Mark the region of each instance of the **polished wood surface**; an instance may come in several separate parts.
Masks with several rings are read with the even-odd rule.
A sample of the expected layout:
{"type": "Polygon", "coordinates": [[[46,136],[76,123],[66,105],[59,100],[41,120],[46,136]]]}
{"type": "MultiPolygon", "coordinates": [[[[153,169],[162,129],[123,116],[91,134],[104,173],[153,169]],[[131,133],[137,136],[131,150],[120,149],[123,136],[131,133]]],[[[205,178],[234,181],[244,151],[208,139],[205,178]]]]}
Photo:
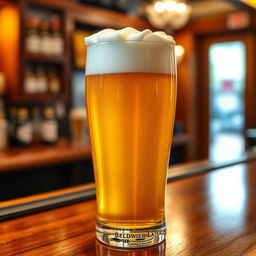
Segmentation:
{"type": "MultiPolygon", "coordinates": [[[[93,183],[62,189],[51,192],[41,193],[36,195],[19,198],[17,199],[0,202],[0,221],[22,216],[33,213],[36,213],[45,210],[88,200],[96,198],[96,192],[94,183],[93,183]]],[[[173,181],[186,178],[192,176],[198,175],[209,172],[215,170],[224,168],[242,163],[247,163],[252,161],[256,161],[256,152],[252,151],[249,151],[234,159],[228,159],[224,161],[215,161],[205,160],[192,162],[188,163],[178,164],[168,169],[167,176],[167,181],[173,181]]]]}
{"type": "Polygon", "coordinates": [[[69,188],[62,189],[54,191],[46,192],[47,193],[42,193],[35,195],[19,198],[11,200],[3,201],[5,202],[0,202],[0,210],[4,208],[5,207],[12,207],[19,204],[24,204],[28,202],[37,202],[43,199],[43,200],[47,200],[53,197],[59,196],[65,194],[78,192],[82,190],[89,190],[96,187],[94,183],[90,183],[90,184],[76,186],[69,188]]]}
{"type": "Polygon", "coordinates": [[[66,60],[64,55],[60,56],[50,56],[41,54],[37,54],[25,53],[25,56],[28,61],[32,61],[42,63],[57,63],[57,64],[65,62],[65,60],[66,60]]]}
{"type": "Polygon", "coordinates": [[[177,69],[178,76],[177,78],[178,90],[177,97],[176,116],[176,120],[181,121],[184,126],[185,132],[190,135],[190,140],[187,144],[184,154],[187,161],[192,161],[197,160],[196,155],[197,142],[196,137],[196,125],[197,127],[196,118],[196,89],[197,85],[195,82],[195,35],[191,32],[185,32],[181,33],[176,33],[174,36],[177,45],[182,45],[186,49],[183,60],[178,64],[177,69]]]}
{"type": "Polygon", "coordinates": [[[79,1],[67,0],[56,1],[48,0],[25,0],[32,4],[41,5],[50,8],[58,9],[62,10],[66,10],[73,13],[75,21],[86,25],[100,27],[104,27],[121,28],[129,26],[139,29],[153,28],[148,21],[130,16],[122,14],[118,12],[105,9],[83,3],[83,4],[77,2],[79,1]]]}
{"type": "Polygon", "coordinates": [[[188,178],[170,182],[167,187],[166,196],[167,236],[166,242],[152,248],[136,250],[120,250],[103,245],[95,240],[95,227],[96,205],[95,200],[88,201],[11,220],[0,223],[0,255],[9,256],[17,255],[22,256],[65,255],[72,256],[97,255],[116,256],[125,255],[129,256],[166,255],[194,255],[199,256],[212,255],[221,256],[256,255],[256,198],[256,161],[246,164],[240,164],[188,178]]]}
{"type": "Polygon", "coordinates": [[[26,148],[11,148],[7,150],[0,151],[0,172],[3,172],[15,170],[20,170],[25,168],[29,168],[41,166],[64,163],[82,160],[91,156],[91,150],[89,145],[85,146],[76,147],[72,145],[70,141],[63,139],[61,139],[57,144],[48,146],[44,145],[33,146],[26,148]]]}
{"type": "MultiPolygon", "coordinates": [[[[225,32],[232,33],[235,31],[228,27],[228,23],[227,20],[228,14],[226,13],[222,13],[224,14],[218,14],[213,16],[209,16],[201,17],[194,19],[190,20],[185,26],[178,31],[178,33],[189,32],[191,32],[197,34],[205,35],[206,34],[221,33],[225,32]]],[[[249,19],[250,21],[247,27],[243,29],[238,29],[238,31],[242,31],[251,29],[251,30],[255,29],[256,25],[256,19],[255,15],[248,13],[249,19]]]]}

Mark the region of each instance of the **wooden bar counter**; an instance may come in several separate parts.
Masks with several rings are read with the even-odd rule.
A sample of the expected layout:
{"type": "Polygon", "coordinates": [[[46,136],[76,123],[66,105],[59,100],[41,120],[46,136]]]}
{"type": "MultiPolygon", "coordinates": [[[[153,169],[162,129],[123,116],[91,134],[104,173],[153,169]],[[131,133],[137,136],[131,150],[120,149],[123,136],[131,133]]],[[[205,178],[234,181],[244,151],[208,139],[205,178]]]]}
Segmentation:
{"type": "Polygon", "coordinates": [[[125,255],[130,256],[165,255],[226,256],[246,255],[251,256],[256,254],[256,160],[248,163],[237,164],[206,173],[199,174],[177,180],[171,180],[168,184],[166,194],[167,237],[166,242],[147,249],[127,250],[115,249],[104,245],[95,240],[96,201],[93,199],[86,201],[13,219],[7,220],[0,223],[0,256],[76,256],[95,255],[118,256],[125,255]]]}
{"type": "Polygon", "coordinates": [[[41,145],[33,146],[26,148],[11,148],[7,150],[0,151],[0,172],[4,172],[8,171],[19,170],[25,168],[32,168],[40,166],[48,165],[53,164],[61,164],[70,162],[80,160],[91,157],[91,150],[89,145],[77,147],[73,146],[69,140],[65,139],[61,139],[54,145],[41,145]]]}

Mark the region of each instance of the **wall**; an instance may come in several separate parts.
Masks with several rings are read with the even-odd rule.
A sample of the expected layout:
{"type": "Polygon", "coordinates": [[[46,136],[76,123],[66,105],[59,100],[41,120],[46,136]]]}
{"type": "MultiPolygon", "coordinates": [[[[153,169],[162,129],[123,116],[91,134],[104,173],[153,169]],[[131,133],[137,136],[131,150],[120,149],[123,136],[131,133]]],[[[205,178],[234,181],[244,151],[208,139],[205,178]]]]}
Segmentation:
{"type": "Polygon", "coordinates": [[[12,93],[11,89],[13,85],[17,83],[18,75],[18,64],[17,60],[19,59],[19,13],[17,7],[11,5],[7,5],[0,8],[0,70],[4,72],[6,76],[6,80],[9,92],[12,93]]]}
{"type": "Polygon", "coordinates": [[[185,54],[183,59],[178,66],[177,86],[178,90],[177,95],[177,102],[176,119],[181,120],[184,125],[185,131],[187,133],[190,135],[190,141],[187,147],[186,157],[188,161],[195,160],[196,158],[195,152],[196,144],[196,122],[196,106],[195,102],[196,98],[196,88],[195,79],[196,65],[195,54],[196,56],[195,47],[195,37],[193,33],[189,32],[181,32],[174,35],[175,40],[177,45],[182,45],[185,49],[185,54]]]}

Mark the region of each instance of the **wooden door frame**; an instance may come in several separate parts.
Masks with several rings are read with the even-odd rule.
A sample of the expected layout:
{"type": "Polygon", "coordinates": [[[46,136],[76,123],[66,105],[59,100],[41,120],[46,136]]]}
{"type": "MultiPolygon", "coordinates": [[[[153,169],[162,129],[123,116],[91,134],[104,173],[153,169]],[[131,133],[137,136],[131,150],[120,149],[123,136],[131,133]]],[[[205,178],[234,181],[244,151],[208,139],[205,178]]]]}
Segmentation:
{"type": "Polygon", "coordinates": [[[245,129],[256,127],[256,115],[253,110],[256,102],[256,75],[254,69],[256,65],[256,34],[254,30],[246,30],[242,31],[236,31],[223,34],[198,35],[197,40],[197,51],[198,55],[197,62],[197,79],[198,83],[197,92],[197,105],[196,109],[197,115],[197,159],[203,159],[208,158],[209,154],[209,112],[210,108],[209,103],[209,65],[208,50],[210,45],[216,43],[238,41],[242,41],[245,45],[246,54],[245,83],[245,129]]]}

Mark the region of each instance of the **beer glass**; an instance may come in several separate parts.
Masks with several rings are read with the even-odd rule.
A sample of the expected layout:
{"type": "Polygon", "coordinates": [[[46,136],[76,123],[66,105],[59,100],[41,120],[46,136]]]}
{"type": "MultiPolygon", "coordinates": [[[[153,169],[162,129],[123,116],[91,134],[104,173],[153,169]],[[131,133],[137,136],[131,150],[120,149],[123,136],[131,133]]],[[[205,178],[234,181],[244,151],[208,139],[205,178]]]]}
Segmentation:
{"type": "Polygon", "coordinates": [[[86,120],[86,114],[85,109],[81,108],[74,108],[70,110],[70,122],[71,132],[72,144],[76,146],[81,146],[86,144],[85,137],[86,127],[87,129],[86,120]]]}
{"type": "Polygon", "coordinates": [[[136,249],[118,248],[110,246],[103,244],[100,242],[96,241],[96,247],[95,245],[96,252],[96,256],[166,256],[166,246],[165,242],[163,242],[154,246],[151,246],[147,248],[136,249]]]}
{"type": "Polygon", "coordinates": [[[150,246],[162,242],[165,237],[165,193],[167,170],[171,144],[175,111],[176,97],[176,64],[174,50],[174,40],[163,32],[140,31],[130,28],[116,31],[111,29],[104,30],[85,39],[87,45],[86,82],[86,98],[87,114],[91,139],[93,162],[96,186],[97,210],[96,237],[102,242],[113,246],[129,248],[137,248],[150,246]]]}

